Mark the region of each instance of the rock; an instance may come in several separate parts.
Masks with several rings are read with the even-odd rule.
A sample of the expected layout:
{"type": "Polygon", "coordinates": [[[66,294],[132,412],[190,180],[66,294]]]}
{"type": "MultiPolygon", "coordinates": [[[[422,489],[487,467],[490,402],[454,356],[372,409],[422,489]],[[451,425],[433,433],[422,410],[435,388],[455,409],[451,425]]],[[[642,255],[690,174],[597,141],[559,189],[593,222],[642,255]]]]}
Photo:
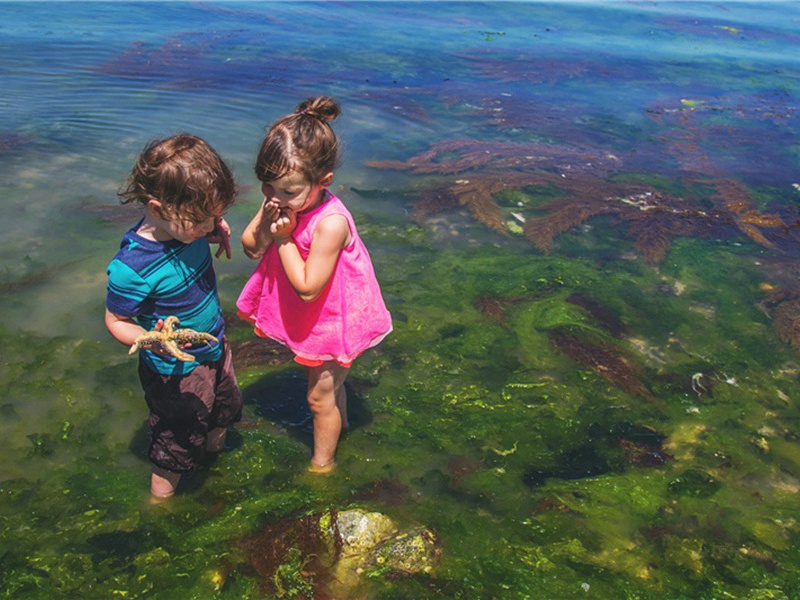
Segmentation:
{"type": "Polygon", "coordinates": [[[410,574],[422,572],[430,572],[440,556],[440,549],[435,536],[428,528],[420,527],[392,538],[371,549],[363,558],[363,569],[373,568],[410,574]]]}
{"type": "Polygon", "coordinates": [[[265,590],[283,596],[275,588],[279,582],[281,589],[313,589],[322,594],[330,594],[334,597],[348,597],[350,592],[362,583],[362,576],[374,577],[389,573],[409,575],[431,572],[438,563],[441,553],[440,545],[434,533],[428,528],[419,526],[403,530],[390,518],[382,513],[352,509],[340,512],[332,510],[278,523],[269,527],[249,542],[250,560],[262,579],[265,590]],[[302,565],[297,569],[286,569],[293,564],[302,565]]]}
{"type": "Polygon", "coordinates": [[[365,512],[357,510],[350,510],[336,513],[328,513],[329,519],[321,518],[320,523],[320,529],[327,527],[327,534],[332,537],[338,532],[343,555],[361,554],[393,535],[397,532],[397,527],[393,521],[385,515],[375,512],[365,512]]]}

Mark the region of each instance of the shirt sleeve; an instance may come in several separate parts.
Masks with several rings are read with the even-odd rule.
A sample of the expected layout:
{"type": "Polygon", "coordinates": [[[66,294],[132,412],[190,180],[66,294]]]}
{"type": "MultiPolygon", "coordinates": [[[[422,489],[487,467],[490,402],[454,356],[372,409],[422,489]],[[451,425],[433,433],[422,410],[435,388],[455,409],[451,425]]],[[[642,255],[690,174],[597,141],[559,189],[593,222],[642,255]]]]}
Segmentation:
{"type": "Polygon", "coordinates": [[[106,307],[110,312],[123,317],[133,317],[147,311],[143,308],[151,293],[152,289],[148,282],[130,267],[118,259],[114,259],[109,265],[107,271],[108,279],[106,303],[106,307]]]}

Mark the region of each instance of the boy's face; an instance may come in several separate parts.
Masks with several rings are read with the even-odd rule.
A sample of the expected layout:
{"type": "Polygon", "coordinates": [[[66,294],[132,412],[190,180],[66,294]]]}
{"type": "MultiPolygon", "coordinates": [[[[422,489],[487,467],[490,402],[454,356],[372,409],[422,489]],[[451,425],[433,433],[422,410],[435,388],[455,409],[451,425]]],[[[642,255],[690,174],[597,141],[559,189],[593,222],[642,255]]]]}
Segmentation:
{"type": "Polygon", "coordinates": [[[303,174],[296,171],[291,171],[285,175],[272,181],[262,183],[262,192],[268,202],[272,202],[282,209],[287,208],[295,212],[300,212],[309,208],[317,202],[322,185],[312,185],[303,174]]]}
{"type": "Polygon", "coordinates": [[[209,234],[214,231],[218,220],[222,217],[223,209],[215,209],[211,214],[200,220],[187,218],[177,214],[170,214],[160,211],[159,220],[159,228],[166,235],[183,243],[188,244],[205,237],[209,234]]]}

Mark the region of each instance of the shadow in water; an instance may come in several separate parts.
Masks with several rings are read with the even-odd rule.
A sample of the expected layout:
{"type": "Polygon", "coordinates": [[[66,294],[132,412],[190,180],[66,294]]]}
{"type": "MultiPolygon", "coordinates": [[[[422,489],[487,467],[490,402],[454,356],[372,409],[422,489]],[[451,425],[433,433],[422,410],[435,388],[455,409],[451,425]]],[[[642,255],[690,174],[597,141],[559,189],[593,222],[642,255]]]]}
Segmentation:
{"type": "MultiPolygon", "coordinates": [[[[307,379],[301,368],[294,368],[268,375],[243,390],[244,403],[255,406],[256,415],[286,429],[291,435],[310,447],[313,447],[313,418],[306,402],[307,388],[307,379]]],[[[368,425],[372,420],[372,414],[361,397],[354,389],[360,387],[359,383],[348,380],[345,384],[348,403],[348,417],[351,430],[368,425]]]]}
{"type": "Polygon", "coordinates": [[[139,427],[135,430],[128,446],[129,450],[136,458],[149,463],[148,453],[150,441],[150,430],[146,419],[141,422],[139,427]]]}
{"type": "Polygon", "coordinates": [[[169,541],[160,532],[148,526],[142,526],[129,532],[117,530],[94,535],[86,539],[85,543],[79,550],[91,555],[93,564],[96,565],[107,562],[118,567],[128,565],[138,555],[162,546],[169,541]]]}

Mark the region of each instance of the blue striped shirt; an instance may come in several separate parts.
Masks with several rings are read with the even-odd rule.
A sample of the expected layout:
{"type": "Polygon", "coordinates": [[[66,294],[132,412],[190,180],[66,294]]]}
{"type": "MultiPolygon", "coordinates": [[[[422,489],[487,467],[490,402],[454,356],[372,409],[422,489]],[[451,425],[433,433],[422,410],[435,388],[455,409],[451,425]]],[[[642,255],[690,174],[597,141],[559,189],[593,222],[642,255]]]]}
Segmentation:
{"type": "MultiPolygon", "coordinates": [[[[180,321],[180,326],[209,333],[221,340],[224,333],[224,322],[218,295],[211,253],[208,242],[203,238],[187,245],[175,239],[163,242],[146,239],[136,233],[141,221],[123,236],[119,251],[110,263],[107,270],[108,278],[106,305],[109,311],[119,316],[133,318],[148,331],[153,329],[158,319],[175,315],[180,321]]],[[[163,357],[148,351],[141,351],[144,362],[157,372],[168,375],[185,375],[201,362],[218,360],[221,355],[221,343],[183,349],[196,357],[196,362],[183,362],[171,357],[163,357]]]]}

